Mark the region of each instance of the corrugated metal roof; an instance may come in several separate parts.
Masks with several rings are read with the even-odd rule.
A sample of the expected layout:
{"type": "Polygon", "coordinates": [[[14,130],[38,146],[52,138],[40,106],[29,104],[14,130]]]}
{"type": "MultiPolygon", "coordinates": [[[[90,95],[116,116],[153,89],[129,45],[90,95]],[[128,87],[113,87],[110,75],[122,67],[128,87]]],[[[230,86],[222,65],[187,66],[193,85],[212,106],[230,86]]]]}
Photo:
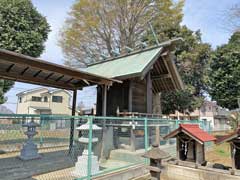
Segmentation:
{"type": "Polygon", "coordinates": [[[159,56],[160,52],[161,54],[162,47],[158,47],[147,50],[143,50],[142,52],[134,53],[130,55],[128,55],[113,59],[114,60],[109,60],[105,62],[95,64],[85,69],[85,71],[94,74],[99,75],[110,78],[116,77],[120,77],[129,76],[134,77],[139,76],[148,65],[159,56]]]}

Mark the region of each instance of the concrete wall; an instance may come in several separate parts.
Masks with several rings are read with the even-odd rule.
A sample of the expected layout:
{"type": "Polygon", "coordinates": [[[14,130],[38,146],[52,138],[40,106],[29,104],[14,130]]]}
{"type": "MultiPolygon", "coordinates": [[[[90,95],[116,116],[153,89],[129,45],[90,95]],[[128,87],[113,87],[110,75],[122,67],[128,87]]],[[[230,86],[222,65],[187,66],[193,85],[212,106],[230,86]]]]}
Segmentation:
{"type": "Polygon", "coordinates": [[[211,168],[201,167],[197,169],[188,167],[180,166],[171,164],[168,164],[167,163],[166,168],[163,173],[163,175],[167,177],[167,179],[172,180],[240,180],[240,176],[230,175],[230,172],[226,170],[222,170],[216,169],[211,168]]]}
{"type": "Polygon", "coordinates": [[[143,175],[147,173],[148,172],[145,168],[144,165],[136,165],[138,166],[134,166],[117,171],[113,171],[112,173],[101,175],[103,176],[98,176],[92,179],[95,180],[129,180],[143,175]]]}

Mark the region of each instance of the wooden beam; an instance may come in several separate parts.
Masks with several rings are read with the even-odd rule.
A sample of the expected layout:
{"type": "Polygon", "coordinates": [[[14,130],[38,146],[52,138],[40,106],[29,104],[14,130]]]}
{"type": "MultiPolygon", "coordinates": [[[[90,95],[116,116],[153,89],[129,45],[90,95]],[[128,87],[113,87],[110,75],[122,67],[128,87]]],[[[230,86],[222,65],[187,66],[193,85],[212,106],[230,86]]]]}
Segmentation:
{"type": "Polygon", "coordinates": [[[170,53],[169,53],[164,56],[162,56],[163,61],[168,71],[168,72],[171,76],[172,81],[175,89],[183,89],[184,87],[184,85],[178,71],[176,66],[174,62],[173,61],[173,55],[170,53]]]}
{"type": "MultiPolygon", "coordinates": [[[[103,119],[102,124],[103,128],[102,129],[102,143],[101,152],[100,159],[102,160],[106,160],[106,157],[104,152],[107,145],[107,134],[106,119],[103,119]]],[[[102,116],[106,116],[107,114],[107,87],[106,85],[102,85],[102,116]]]]}
{"type": "Polygon", "coordinates": [[[105,85],[103,85],[103,92],[102,90],[103,94],[102,98],[103,96],[102,103],[103,103],[102,106],[102,116],[106,116],[107,112],[107,86],[105,85]]]}
{"type": "Polygon", "coordinates": [[[58,77],[55,81],[57,82],[61,80],[64,76],[63,74],[62,76],[58,77]]]}
{"type": "Polygon", "coordinates": [[[72,116],[75,116],[76,108],[76,106],[77,102],[76,104],[77,98],[77,90],[74,90],[73,93],[72,106],[72,116]]]}
{"type": "Polygon", "coordinates": [[[170,70],[167,62],[169,57],[168,54],[170,53],[165,54],[167,55],[162,56],[162,59],[167,70],[169,75],[170,75],[170,77],[172,81],[172,83],[174,87],[174,89],[178,89],[175,82],[174,78],[172,77],[171,72],[170,70]]]}
{"type": "Polygon", "coordinates": [[[1,50],[0,53],[0,60],[2,61],[6,61],[7,63],[11,63],[20,65],[24,66],[28,65],[28,66],[33,68],[42,70],[47,71],[53,72],[61,74],[65,74],[66,76],[70,76],[80,80],[82,79],[86,79],[88,81],[98,84],[104,84],[111,85],[114,80],[103,77],[96,75],[91,74],[86,72],[82,72],[71,68],[65,67],[61,65],[56,64],[45,61],[31,57],[9,51],[3,50],[1,50]]]}
{"type": "Polygon", "coordinates": [[[43,70],[39,70],[38,72],[33,75],[33,77],[37,77],[42,71],[43,70]]]}
{"type": "MultiPolygon", "coordinates": [[[[74,135],[75,125],[74,125],[75,123],[75,119],[73,118],[71,118],[70,131],[70,135],[69,150],[69,155],[72,151],[73,147],[74,135]]],[[[76,106],[77,102],[76,104],[77,98],[77,90],[74,90],[73,92],[72,107],[72,116],[75,116],[76,110],[76,106]]]]}
{"type": "Polygon", "coordinates": [[[177,155],[176,153],[177,160],[180,160],[180,144],[179,140],[180,142],[178,135],[176,138],[176,151],[177,155]]]}
{"type": "Polygon", "coordinates": [[[71,78],[64,83],[67,84],[71,82],[74,78],[71,78]]]}
{"type": "Polygon", "coordinates": [[[171,78],[171,75],[169,74],[161,74],[163,75],[156,76],[152,76],[151,79],[154,80],[158,80],[162,79],[171,78]]]}
{"type": "Polygon", "coordinates": [[[45,80],[47,80],[53,75],[55,74],[53,72],[51,73],[47,76],[46,75],[45,80]]]}
{"type": "Polygon", "coordinates": [[[29,68],[30,67],[26,67],[20,74],[20,75],[24,75],[24,74],[29,68]]]}
{"type": "Polygon", "coordinates": [[[64,89],[72,90],[77,89],[75,86],[67,84],[60,83],[53,81],[41,79],[37,77],[33,78],[35,77],[25,76],[19,76],[19,74],[17,73],[9,73],[0,71],[0,77],[6,79],[20,82],[34,84],[46,86],[53,87],[57,88],[64,89]]]}
{"type": "Polygon", "coordinates": [[[12,64],[7,68],[6,72],[10,72],[10,71],[13,67],[15,64],[12,64]]]}
{"type": "Polygon", "coordinates": [[[129,86],[128,99],[128,111],[131,112],[132,112],[132,92],[133,84],[132,80],[129,80],[129,86]]]}
{"type": "Polygon", "coordinates": [[[83,79],[82,81],[89,86],[90,84],[87,80],[83,79]]]}
{"type": "Polygon", "coordinates": [[[234,145],[232,143],[234,142],[230,143],[231,159],[232,161],[232,169],[235,170],[236,169],[235,162],[235,152],[236,154],[235,150],[236,152],[234,145]]]}
{"type": "Polygon", "coordinates": [[[146,78],[148,79],[146,79],[147,81],[147,113],[150,113],[151,115],[152,111],[152,105],[153,101],[152,94],[153,96],[152,91],[152,85],[151,74],[149,71],[146,78]]]}

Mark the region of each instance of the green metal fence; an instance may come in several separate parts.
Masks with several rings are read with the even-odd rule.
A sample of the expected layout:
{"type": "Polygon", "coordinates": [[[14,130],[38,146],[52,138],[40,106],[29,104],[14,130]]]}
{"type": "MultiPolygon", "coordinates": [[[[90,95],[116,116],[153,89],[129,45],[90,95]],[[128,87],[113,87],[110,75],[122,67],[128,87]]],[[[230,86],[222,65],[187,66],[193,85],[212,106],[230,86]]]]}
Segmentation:
{"type": "Polygon", "coordinates": [[[91,179],[94,177],[132,166],[147,163],[149,161],[140,156],[148,150],[153,143],[159,143],[161,148],[174,156],[175,150],[175,140],[171,139],[166,141],[161,138],[178,127],[180,123],[186,123],[199,124],[201,128],[207,131],[211,131],[209,123],[207,122],[195,120],[189,121],[181,120],[157,119],[130,117],[126,118],[122,117],[106,117],[84,116],[32,115],[2,115],[0,117],[0,175],[2,179],[15,179],[11,177],[16,175],[16,179],[34,177],[34,179],[75,179],[79,180],[86,179],[91,179]],[[23,162],[17,158],[19,156],[22,146],[27,139],[24,133],[27,129],[22,127],[23,123],[34,121],[41,125],[37,129],[38,134],[34,137],[34,141],[38,148],[41,158],[39,159],[23,162]],[[12,167],[11,172],[16,168],[16,173],[9,173],[9,167],[12,167]],[[73,134],[73,142],[70,144],[70,134],[73,134]],[[71,122],[74,122],[74,128],[71,128],[71,122]]]}

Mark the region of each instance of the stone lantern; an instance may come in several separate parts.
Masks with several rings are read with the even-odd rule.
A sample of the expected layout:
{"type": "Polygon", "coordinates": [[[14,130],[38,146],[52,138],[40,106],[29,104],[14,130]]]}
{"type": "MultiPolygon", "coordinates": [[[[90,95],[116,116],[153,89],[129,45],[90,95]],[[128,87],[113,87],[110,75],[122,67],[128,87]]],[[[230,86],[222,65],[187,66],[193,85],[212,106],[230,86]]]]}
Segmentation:
{"type": "MultiPolygon", "coordinates": [[[[82,132],[78,134],[82,134],[82,135],[78,140],[82,145],[83,143],[84,149],[82,155],[78,157],[78,159],[76,163],[75,164],[75,169],[73,173],[74,176],[78,176],[83,177],[88,175],[88,158],[90,155],[91,161],[91,175],[94,174],[99,173],[99,166],[98,157],[93,154],[93,152],[89,152],[88,149],[88,144],[90,143],[96,143],[98,142],[98,138],[93,136],[91,142],[89,140],[89,131],[90,123],[88,120],[88,122],[76,128],[77,131],[82,132]],[[83,132],[85,132],[85,133],[81,133],[83,132]]],[[[94,136],[94,132],[103,129],[94,124],[92,124],[92,133],[94,136]]]]}
{"type": "Polygon", "coordinates": [[[30,160],[40,158],[40,154],[39,156],[37,146],[33,141],[33,137],[37,134],[36,129],[36,127],[39,127],[40,125],[36,123],[32,120],[31,121],[23,124],[22,127],[27,127],[27,131],[23,133],[28,136],[28,138],[25,144],[24,144],[20,154],[20,159],[25,160],[30,160]]]}
{"type": "Polygon", "coordinates": [[[150,160],[150,166],[145,167],[150,170],[150,172],[152,179],[160,180],[161,169],[162,167],[162,159],[165,159],[170,158],[170,155],[167,153],[159,149],[159,145],[157,144],[153,144],[152,147],[152,149],[146,152],[143,156],[143,157],[151,159],[150,160]]]}

